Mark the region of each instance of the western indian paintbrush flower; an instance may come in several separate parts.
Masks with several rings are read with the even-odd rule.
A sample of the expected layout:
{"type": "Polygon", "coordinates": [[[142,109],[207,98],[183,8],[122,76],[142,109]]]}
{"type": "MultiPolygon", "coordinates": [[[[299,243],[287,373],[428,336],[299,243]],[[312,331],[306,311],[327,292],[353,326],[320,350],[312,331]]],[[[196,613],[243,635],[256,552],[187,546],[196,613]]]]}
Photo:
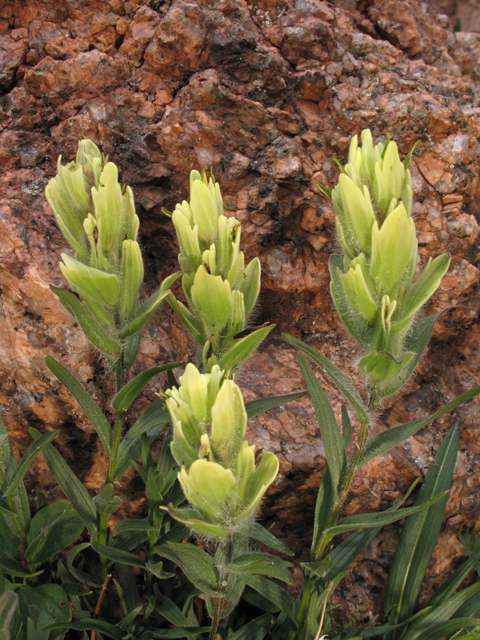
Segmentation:
{"type": "Polygon", "coordinates": [[[449,267],[450,255],[444,254],[429,260],[421,275],[413,282],[414,273],[417,260],[417,245],[415,225],[411,216],[412,202],[411,176],[408,167],[410,156],[402,164],[395,142],[373,144],[371,132],[365,129],[361,135],[361,148],[356,135],[351,141],[348,162],[339,177],[338,184],[331,193],[323,189],[331,197],[336,216],[336,227],[343,255],[330,258],[331,288],[333,300],[348,330],[367,352],[359,364],[369,382],[379,390],[381,395],[389,395],[398,389],[412,371],[420,355],[411,343],[415,330],[415,317],[422,306],[435,292],[449,267]]]}
{"type": "Polygon", "coordinates": [[[228,379],[218,365],[213,365],[210,373],[203,374],[190,362],[179,380],[181,385],[166,391],[166,402],[172,421],[173,429],[172,454],[181,468],[178,478],[185,496],[194,509],[176,509],[170,505],[170,514],[200,534],[217,539],[227,538],[241,528],[251,526],[254,515],[268,487],[276,477],[278,470],[278,459],[270,452],[264,450],[260,463],[256,465],[255,446],[249,446],[245,438],[247,419],[243,398],[239,388],[232,380],[228,379]]]}
{"type": "Polygon", "coordinates": [[[139,305],[139,293],[144,274],[142,255],[137,239],[139,219],[136,213],[132,189],[119,183],[117,166],[107,160],[91,140],[80,140],[76,160],[64,166],[58,158],[57,174],[46,187],[46,196],[61,230],[74,251],[74,257],[63,252],[60,267],[71,288],[79,297],[83,305],[68,292],[55,290],[62,303],[77,319],[88,338],[115,363],[124,353],[127,370],[133,362],[137,352],[141,329],[153,314],[168,291],[169,286],[179,274],[167,279],[160,290],[142,305],[139,305]]]}
{"type": "Polygon", "coordinates": [[[274,326],[264,327],[245,336],[239,336],[245,329],[259,294],[261,269],[259,258],[254,258],[245,269],[244,255],[240,248],[241,224],[233,217],[227,218],[224,214],[220,187],[213,177],[207,178],[206,174],[193,170],[190,175],[190,202],[184,201],[177,205],[171,216],[176,232],[180,250],[178,261],[184,273],[182,280],[183,289],[189,309],[171,294],[167,298],[180,319],[199,343],[201,351],[199,359],[205,371],[211,371],[214,365],[219,364],[222,370],[235,371],[254,351],[274,326]]]}

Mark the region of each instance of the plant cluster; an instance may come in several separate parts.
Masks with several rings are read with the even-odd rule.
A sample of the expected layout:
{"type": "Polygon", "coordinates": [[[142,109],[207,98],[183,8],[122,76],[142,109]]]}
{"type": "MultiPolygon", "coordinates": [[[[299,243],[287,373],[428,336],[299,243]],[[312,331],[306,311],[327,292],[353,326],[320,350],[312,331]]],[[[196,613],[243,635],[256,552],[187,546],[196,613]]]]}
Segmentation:
{"type": "Polygon", "coordinates": [[[33,442],[19,463],[14,457],[4,424],[0,419],[0,638],[7,640],[59,640],[63,638],[134,640],[185,638],[217,640],[357,640],[364,637],[391,640],[480,639],[480,581],[457,591],[471,569],[480,570],[480,549],[475,536],[464,537],[467,559],[420,610],[414,611],[420,587],[439,532],[456,461],[459,433],[457,423],[446,435],[412,506],[405,506],[415,483],[399,503],[383,512],[341,517],[355,474],[364,465],[480,392],[477,386],[429,416],[369,437],[383,399],[399,391],[414,369],[426,347],[438,315],[417,317],[423,304],[434,294],[449,266],[449,255],[438,256],[415,278],[418,242],[411,213],[412,191],[408,165],[411,153],[402,164],[395,142],[374,145],[369,131],[362,131],[361,148],[355,135],[334,191],[321,187],[332,200],[342,255],[330,257],[331,295],[341,319],[365,353],[357,365],[366,380],[363,392],[320,352],[288,334],[283,338],[294,347],[316,414],[327,460],[316,504],[310,561],[302,564],[304,579],[298,598],[291,599],[290,551],[255,519],[264,495],[278,474],[278,461],[272,453],[249,445],[245,437],[248,418],[303,396],[304,392],[245,403],[235,374],[274,327],[252,328],[250,319],[260,291],[261,267],[257,258],[245,266],[239,221],[224,215],[220,186],[211,174],[190,172],[190,200],[177,205],[171,216],[178,240],[180,272],[171,275],[144,304],[139,302],[144,266],[137,238],[139,226],[132,190],[118,183],[118,171],[91,140],[80,140],[76,161],[62,166],[46,188],[46,197],[74,254],[62,254],[61,269],[72,290],[52,289],[116,374],[116,394],[112,402],[113,426],[73,374],[50,357],[45,364],[74,397],[97,432],[109,462],[103,488],[93,498],[53,445],[56,434],[29,429],[33,442]],[[354,561],[384,525],[406,518],[387,586],[383,620],[362,625],[336,623],[330,597],[354,561]],[[127,382],[127,373],[135,361],[142,331],[164,300],[198,344],[198,363],[175,362],[147,370],[127,382]],[[123,502],[114,485],[133,464],[145,486],[148,511],[143,519],[123,519],[111,528],[109,518],[123,502]],[[41,453],[68,501],[51,503],[37,490],[35,513],[31,513],[23,479],[33,459],[41,453]],[[123,419],[144,387],[159,373],[166,373],[168,385],[126,433],[123,419]],[[346,400],[340,425],[309,361],[334,383],[346,400]],[[165,431],[159,460],[153,460],[150,446],[165,431]],[[180,277],[184,302],[171,289],[180,277]],[[351,535],[335,546],[335,536],[346,533],[351,535]],[[177,381],[173,371],[184,368],[177,381]]]}

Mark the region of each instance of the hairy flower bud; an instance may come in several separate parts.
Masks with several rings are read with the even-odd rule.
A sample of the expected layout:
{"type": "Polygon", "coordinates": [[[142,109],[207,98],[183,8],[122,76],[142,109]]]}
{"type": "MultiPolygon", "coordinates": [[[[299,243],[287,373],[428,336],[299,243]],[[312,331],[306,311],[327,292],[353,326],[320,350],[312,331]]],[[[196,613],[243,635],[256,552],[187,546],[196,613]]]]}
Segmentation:
{"type": "Polygon", "coordinates": [[[412,199],[411,176],[406,163],[401,162],[396,144],[389,141],[373,145],[371,133],[366,130],[361,133],[362,147],[358,146],[357,135],[352,139],[347,164],[340,175],[338,183],[331,195],[336,215],[336,226],[344,257],[332,256],[330,263],[332,297],[345,325],[368,353],[358,364],[372,383],[388,387],[390,393],[395,386],[391,381],[396,376],[401,383],[401,371],[408,373],[420,355],[408,351],[408,338],[418,310],[436,290],[449,265],[450,257],[445,254],[428,263],[424,271],[414,284],[413,279],[417,256],[417,245],[415,225],[411,215],[412,199]]]}
{"type": "Polygon", "coordinates": [[[171,509],[172,515],[201,533],[208,533],[214,537],[226,536],[230,530],[250,518],[257,508],[266,490],[278,473],[278,461],[272,453],[264,452],[260,464],[256,466],[255,449],[244,440],[247,422],[247,416],[239,387],[231,380],[225,378],[225,374],[217,365],[213,366],[210,374],[201,374],[193,364],[188,364],[178,386],[167,391],[167,406],[172,419],[173,429],[172,453],[178,464],[183,465],[178,477],[186,497],[196,510],[194,514],[188,511],[171,509]]]}

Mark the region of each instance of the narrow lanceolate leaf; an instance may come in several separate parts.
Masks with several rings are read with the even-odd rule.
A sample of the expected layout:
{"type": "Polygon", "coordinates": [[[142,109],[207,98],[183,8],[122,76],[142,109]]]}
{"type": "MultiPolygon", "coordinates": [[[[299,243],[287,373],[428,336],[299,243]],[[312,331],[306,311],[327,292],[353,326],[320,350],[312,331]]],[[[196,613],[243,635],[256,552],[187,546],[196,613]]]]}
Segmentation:
{"type": "Polygon", "coordinates": [[[434,497],[427,503],[406,508],[393,512],[387,511],[379,513],[363,514],[348,517],[341,520],[334,526],[325,531],[328,540],[339,534],[355,530],[359,531],[368,528],[382,526],[392,523],[418,512],[426,509],[439,500],[447,497],[448,492],[444,492],[439,495],[434,497]]]}
{"type": "Polygon", "coordinates": [[[268,530],[264,527],[258,523],[254,523],[251,530],[250,534],[250,538],[260,542],[269,548],[279,552],[284,553],[290,556],[294,556],[294,552],[289,549],[268,530]]]}
{"type": "MultiPolygon", "coordinates": [[[[120,337],[124,339],[141,330],[149,321],[158,308],[161,303],[170,293],[169,291],[163,292],[159,290],[151,296],[136,312],[134,319],[125,327],[124,327],[120,333],[120,337]]],[[[179,276],[180,274],[175,274],[179,276]]]]}
{"type": "MultiPolygon", "coordinates": [[[[142,440],[141,435],[130,440],[126,438],[120,444],[118,457],[113,480],[116,481],[124,474],[131,465],[131,461],[136,459],[141,455],[142,445],[142,440]]],[[[149,429],[147,435],[150,446],[169,422],[166,422],[162,424],[157,424],[149,429]]]]}
{"type": "Polygon", "coordinates": [[[70,630],[83,631],[97,631],[106,636],[115,640],[122,640],[125,636],[125,632],[117,626],[101,620],[95,619],[83,619],[76,621],[72,621],[67,624],[65,622],[50,624],[42,628],[42,631],[47,632],[51,630],[58,630],[65,629],[66,625],[70,630]]]}
{"type": "Polygon", "coordinates": [[[275,623],[275,617],[269,613],[265,613],[246,624],[229,636],[229,640],[263,640],[275,623]]]}
{"type": "MultiPolygon", "coordinates": [[[[79,479],[56,450],[51,443],[42,448],[42,454],[52,474],[78,514],[91,535],[97,534],[96,510],[91,497],[86,489],[79,479]]],[[[32,427],[29,432],[35,440],[41,437],[41,433],[32,427]]]]}
{"type": "Polygon", "coordinates": [[[262,575],[278,579],[289,584],[294,584],[288,569],[292,564],[267,553],[253,552],[237,557],[233,562],[228,564],[225,570],[229,573],[234,573],[242,577],[244,575],[262,575]]]}
{"type": "Polygon", "coordinates": [[[264,398],[245,403],[245,409],[249,419],[256,416],[264,413],[271,409],[288,403],[306,396],[306,392],[299,392],[297,393],[274,397],[264,398]]]}
{"type": "Polygon", "coordinates": [[[237,368],[247,360],[261,344],[268,334],[276,325],[273,324],[269,326],[255,331],[237,342],[225,355],[219,363],[220,368],[224,370],[232,370],[237,368]]]}
{"type": "Polygon", "coordinates": [[[127,441],[131,441],[137,438],[150,429],[159,426],[164,426],[169,423],[171,419],[168,409],[165,408],[164,400],[158,398],[149,406],[127,433],[125,438],[127,441]]]}
{"type": "MultiPolygon", "coordinates": [[[[437,607],[432,611],[418,624],[414,624],[413,629],[410,626],[404,640],[425,640],[426,637],[432,640],[439,640],[444,637],[452,637],[444,631],[442,635],[435,634],[442,629],[441,624],[448,625],[448,621],[452,622],[456,621],[455,632],[467,626],[461,622],[467,618],[454,618],[454,620],[449,620],[466,600],[476,593],[480,592],[480,583],[476,583],[454,595],[448,601],[437,607]]],[[[471,626],[480,625],[480,621],[477,620],[476,625],[468,625],[471,626]]]]}
{"type": "Polygon", "coordinates": [[[44,434],[37,439],[28,449],[20,462],[17,466],[10,480],[9,486],[4,493],[5,498],[12,495],[15,491],[25,475],[31,463],[41,450],[41,449],[47,445],[60,433],[56,430],[55,432],[44,434]]]}
{"type": "Polygon", "coordinates": [[[471,570],[474,569],[477,564],[480,560],[480,551],[473,555],[460,566],[436,591],[425,606],[435,608],[440,604],[446,602],[455,592],[471,570]]]}
{"type": "MultiPolygon", "coordinates": [[[[444,438],[435,458],[435,464],[430,466],[417,498],[415,507],[424,506],[440,496],[444,496],[437,504],[421,511],[407,520],[403,528],[389,575],[385,601],[385,612],[389,612],[395,606],[395,615],[392,622],[400,623],[412,614],[424,575],[435,546],[440,529],[457,456],[458,444],[458,423],[456,423],[444,438]]],[[[394,632],[390,638],[394,640],[396,636],[394,632]]]]}
{"type": "Polygon", "coordinates": [[[119,412],[126,412],[132,403],[152,378],[161,373],[170,370],[186,365],[186,362],[178,362],[176,363],[170,364],[152,368],[141,373],[128,383],[115,397],[112,402],[112,405],[115,410],[119,412]]]}
{"type": "Polygon", "coordinates": [[[358,464],[359,468],[374,458],[388,451],[395,446],[399,444],[409,437],[413,435],[428,424],[433,421],[471,399],[480,392],[480,386],[476,386],[467,392],[456,398],[434,414],[426,418],[419,420],[387,430],[375,436],[367,442],[366,446],[358,464]]]}
{"type": "Polygon", "coordinates": [[[120,549],[107,545],[101,543],[96,540],[92,539],[91,544],[92,548],[98,553],[115,562],[143,568],[145,567],[145,563],[136,555],[120,549]]]}
{"type": "Polygon", "coordinates": [[[99,581],[100,576],[93,577],[81,570],[75,567],[73,563],[75,559],[79,554],[90,546],[90,542],[75,545],[68,553],[66,559],[68,568],[73,577],[79,582],[95,588],[101,588],[102,586],[100,579],[99,581]]]}
{"type": "MultiPolygon", "coordinates": [[[[323,582],[324,586],[334,579],[336,575],[346,570],[355,561],[358,556],[370,543],[380,531],[381,527],[376,527],[353,533],[345,540],[340,543],[328,556],[329,564],[323,582]]],[[[412,484],[402,499],[396,504],[390,507],[387,511],[394,511],[400,508],[404,504],[419,481],[417,478],[412,484]]]]}
{"type": "Polygon", "coordinates": [[[34,576],[38,575],[44,571],[42,571],[33,574],[29,571],[25,569],[21,563],[14,559],[9,556],[0,549],[0,567],[6,574],[17,577],[25,578],[34,576]]]}
{"type": "Polygon", "coordinates": [[[301,340],[287,334],[282,334],[283,339],[289,344],[296,348],[318,365],[320,368],[343,394],[354,410],[358,420],[364,424],[369,424],[370,422],[367,410],[358,392],[351,381],[341,372],[341,370],[332,363],[322,354],[314,348],[304,344],[301,340]]]}
{"type": "Polygon", "coordinates": [[[120,344],[109,336],[93,317],[85,303],[81,302],[73,293],[52,287],[51,289],[58,297],[63,306],[71,315],[75,317],[86,336],[94,346],[104,353],[113,357],[117,357],[120,355],[122,348],[120,344]]]}
{"type": "Polygon", "coordinates": [[[4,640],[10,640],[10,623],[18,603],[18,597],[16,593],[8,591],[0,595],[0,637],[4,640]]]}
{"type": "Polygon", "coordinates": [[[318,552],[319,544],[324,534],[333,505],[334,499],[334,492],[332,479],[328,464],[327,462],[317,496],[314,520],[314,526],[311,549],[311,555],[312,559],[318,559],[318,552]]]}
{"type": "Polygon", "coordinates": [[[189,626],[189,620],[182,612],[178,606],[169,598],[158,593],[156,596],[157,601],[155,607],[158,612],[169,622],[174,625],[179,627],[184,626],[189,626]]]}
{"type": "Polygon", "coordinates": [[[296,626],[294,605],[290,595],[284,586],[257,575],[243,575],[242,580],[245,584],[278,607],[289,617],[296,626]]]}
{"type": "Polygon", "coordinates": [[[350,419],[348,413],[347,409],[343,404],[341,409],[342,415],[342,438],[344,445],[346,453],[348,453],[348,449],[351,441],[352,435],[352,427],[350,419]]]}
{"type": "Polygon", "coordinates": [[[199,589],[205,593],[213,596],[217,595],[219,576],[213,560],[210,556],[198,547],[189,543],[183,544],[170,542],[163,545],[156,546],[155,550],[160,556],[165,557],[174,562],[178,565],[192,583],[199,589]]]}
{"type": "Polygon", "coordinates": [[[70,372],[51,357],[47,357],[45,361],[46,365],[59,381],[67,388],[77,401],[99,436],[101,440],[108,458],[111,454],[111,428],[109,423],[102,411],[95,402],[89,395],[80,382],[70,372]]]}
{"type": "Polygon", "coordinates": [[[407,380],[415,368],[427,346],[431,336],[435,322],[444,312],[442,311],[432,315],[422,318],[415,323],[410,334],[406,337],[404,345],[405,352],[413,352],[415,355],[411,357],[408,363],[390,383],[381,390],[381,397],[384,398],[394,394],[400,389],[407,380]]]}
{"type": "Polygon", "coordinates": [[[154,629],[149,631],[149,636],[155,639],[166,639],[164,640],[173,639],[186,638],[196,636],[197,638],[199,634],[207,633],[210,631],[210,627],[185,627],[181,629],[168,629],[158,630],[154,629]]]}
{"type": "Polygon", "coordinates": [[[312,400],[320,430],[325,451],[332,479],[332,484],[334,496],[337,495],[338,489],[346,460],[345,450],[343,444],[341,435],[331,406],[325,393],[311,368],[304,357],[300,354],[298,354],[299,363],[312,400]]]}

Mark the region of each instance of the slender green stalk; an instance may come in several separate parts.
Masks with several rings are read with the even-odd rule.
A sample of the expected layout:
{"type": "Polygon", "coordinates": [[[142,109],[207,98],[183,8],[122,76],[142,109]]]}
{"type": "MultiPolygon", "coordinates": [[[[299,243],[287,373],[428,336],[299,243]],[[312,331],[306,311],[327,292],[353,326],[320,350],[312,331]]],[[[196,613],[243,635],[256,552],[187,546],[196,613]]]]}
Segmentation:
{"type": "MultiPolygon", "coordinates": [[[[370,424],[370,422],[362,422],[360,426],[360,431],[358,441],[356,445],[354,453],[349,463],[339,492],[338,497],[333,506],[326,524],[325,530],[320,539],[316,548],[312,554],[311,561],[313,562],[321,560],[326,550],[329,541],[325,532],[330,528],[335,525],[347,499],[357,468],[357,464],[361,457],[367,441],[370,424]]],[[[296,618],[299,630],[302,626],[307,612],[312,592],[316,582],[310,577],[305,582],[299,607],[296,618]]],[[[290,629],[288,640],[295,640],[298,634],[298,630],[290,629]]],[[[376,401],[371,401],[371,405],[376,405],[376,401]]]]}
{"type": "MultiPolygon", "coordinates": [[[[124,412],[116,412],[115,419],[114,433],[112,447],[112,452],[107,473],[105,485],[113,482],[117,461],[123,426],[124,412]]],[[[125,375],[124,368],[124,356],[123,351],[116,364],[116,387],[117,393],[123,388],[125,375]]],[[[108,524],[108,515],[102,513],[100,517],[98,538],[100,543],[107,544],[108,524]]],[[[107,566],[108,560],[105,556],[100,555],[102,570],[102,580],[105,581],[107,574],[107,566]]]]}

